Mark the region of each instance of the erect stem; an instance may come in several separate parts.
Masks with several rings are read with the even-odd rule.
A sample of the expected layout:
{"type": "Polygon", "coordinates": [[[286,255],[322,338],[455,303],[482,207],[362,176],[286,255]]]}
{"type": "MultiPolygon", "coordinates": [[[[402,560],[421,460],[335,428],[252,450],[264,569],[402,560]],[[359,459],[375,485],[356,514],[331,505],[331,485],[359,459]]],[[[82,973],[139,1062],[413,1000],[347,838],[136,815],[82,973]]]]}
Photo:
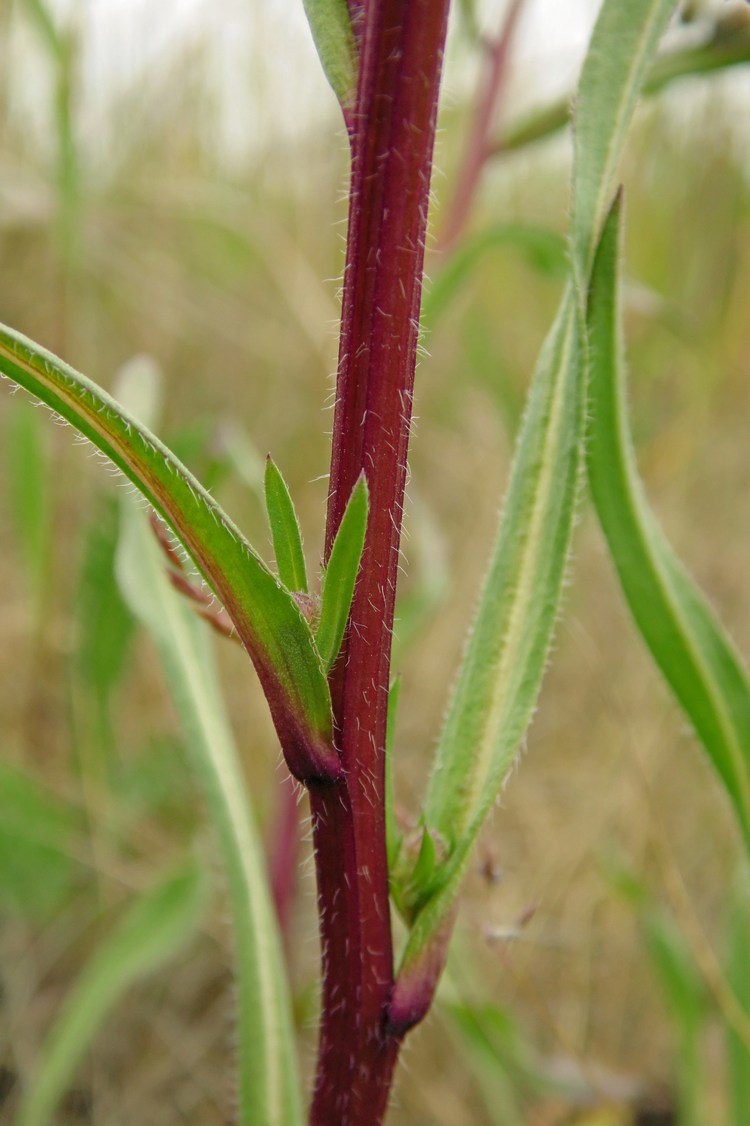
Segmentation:
{"type": "Polygon", "coordinates": [[[349,497],[362,469],[367,476],[370,502],[367,536],[344,647],[331,675],[336,741],[342,757],[345,778],[334,786],[311,786],[311,796],[323,954],[323,998],[317,1079],[312,1111],[313,1123],[378,1124],[384,1114],[401,1036],[386,1020],[394,981],[385,836],[384,755],[391,640],[416,351],[426,224],[439,84],[449,0],[366,0],[361,30],[359,83],[356,108],[350,119],[352,154],[349,221],[326,539],[327,557],[349,497]]]}
{"type": "Polygon", "coordinates": [[[510,52],[524,0],[512,0],[503,15],[503,24],[497,36],[486,45],[486,60],[474,116],[470,126],[469,134],[455,192],[439,238],[440,250],[451,250],[466,222],[477,192],[483,168],[491,149],[491,130],[508,81],[510,52]]]}

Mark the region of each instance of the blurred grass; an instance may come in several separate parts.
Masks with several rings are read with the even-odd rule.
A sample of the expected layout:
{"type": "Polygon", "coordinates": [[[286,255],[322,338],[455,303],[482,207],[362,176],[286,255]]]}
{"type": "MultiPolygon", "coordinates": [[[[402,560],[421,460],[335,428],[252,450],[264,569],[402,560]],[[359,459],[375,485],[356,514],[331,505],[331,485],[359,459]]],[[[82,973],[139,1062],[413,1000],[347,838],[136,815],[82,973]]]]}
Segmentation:
{"type": "MultiPolygon", "coordinates": [[[[720,789],[634,635],[591,515],[583,508],[563,623],[526,754],[484,839],[464,904],[445,1003],[408,1042],[392,1113],[394,1125],[512,1122],[511,1112],[534,1126],[577,1121],[607,1104],[618,1122],[634,1121],[631,1103],[674,1105],[679,1033],[653,976],[637,910],[612,887],[610,860],[619,856],[687,935],[699,931],[720,952],[739,842],[720,789]],[[687,888],[688,919],[674,879],[687,888]]],[[[24,125],[11,85],[0,88],[0,315],[108,386],[117,368],[137,351],[153,354],[167,375],[168,431],[199,473],[213,473],[221,499],[267,557],[271,552],[258,501],[225,456],[227,428],[241,422],[260,455],[270,449],[290,484],[312,566],[321,550],[338,286],[343,260],[345,153],[334,117],[292,142],[268,140],[240,161],[221,159],[217,103],[198,47],[192,43],[121,96],[87,147],[81,103],[72,102],[81,170],[74,286],[60,233],[55,147],[24,125]]],[[[93,538],[105,557],[113,488],[102,470],[36,411],[49,465],[43,514],[24,537],[16,511],[30,483],[11,459],[14,400],[0,392],[0,813],[4,808],[0,864],[0,1121],[12,1122],[19,1084],[32,1079],[45,1031],[96,945],[98,918],[153,882],[154,871],[186,857],[196,836],[209,859],[215,852],[153,653],[129,628],[105,583],[91,585],[93,538]],[[111,616],[122,659],[91,631],[92,616],[111,616]],[[28,563],[31,543],[47,544],[44,568],[28,563]],[[97,687],[91,662],[114,671],[97,687]]],[[[688,81],[643,111],[627,160],[627,323],[633,415],[642,471],[665,530],[747,654],[750,650],[747,414],[750,407],[750,187],[729,84],[695,88],[688,81]]],[[[488,552],[528,375],[555,308],[560,285],[510,245],[483,255],[430,334],[418,374],[398,667],[403,676],[396,742],[396,806],[412,817],[488,552]]],[[[185,954],[114,1013],[78,1077],[60,1124],[137,1122],[224,1123],[232,1103],[230,944],[220,891],[206,923],[185,954]]],[[[564,228],[567,149],[559,140],[490,166],[472,221],[473,234],[503,223],[564,228]]],[[[218,657],[256,806],[268,831],[281,798],[279,757],[263,701],[241,652],[220,644],[218,657]]],[[[310,866],[304,864],[291,941],[305,1066],[310,1066],[317,953],[310,866]]],[[[444,113],[435,208],[453,183],[467,108],[456,104],[444,113]]],[[[50,64],[26,36],[35,75],[50,64]]],[[[708,1103],[725,1113],[720,1082],[708,1103]]],[[[437,279],[441,263],[432,254],[427,272],[437,279]]]]}

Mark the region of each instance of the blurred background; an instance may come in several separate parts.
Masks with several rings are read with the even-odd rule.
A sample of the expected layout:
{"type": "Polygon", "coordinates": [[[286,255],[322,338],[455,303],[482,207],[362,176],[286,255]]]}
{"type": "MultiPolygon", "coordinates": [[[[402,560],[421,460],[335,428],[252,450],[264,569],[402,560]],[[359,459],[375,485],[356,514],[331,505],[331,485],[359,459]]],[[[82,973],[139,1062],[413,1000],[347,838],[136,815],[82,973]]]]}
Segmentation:
{"type": "MultiPolygon", "coordinates": [[[[258,493],[266,451],[281,465],[299,509],[310,569],[320,564],[346,212],[347,149],[298,0],[3,1],[0,5],[0,316],[107,387],[130,358],[146,352],[164,372],[163,434],[269,560],[272,553],[258,493]]],[[[465,894],[450,965],[435,1013],[408,1039],[389,1121],[396,1125],[733,1122],[726,1067],[731,1010],[725,991],[739,850],[733,819],[710,767],[655,672],[630,622],[585,498],[554,653],[521,761],[485,834],[465,894]]],[[[0,1120],[12,1124],[19,1091],[33,1076],[51,1022],[100,943],[132,899],[183,857],[197,853],[215,873],[210,910],[164,969],[125,990],[75,1075],[55,1123],[112,1125],[231,1122],[233,1062],[231,944],[217,853],[154,652],[124,607],[111,571],[117,536],[117,486],[68,432],[0,385],[0,1120]]],[[[598,5],[592,0],[529,0],[520,7],[491,137],[499,139],[463,209],[456,203],[488,40],[501,34],[509,5],[465,1],[454,10],[433,187],[423,354],[419,364],[394,669],[403,676],[397,733],[397,800],[405,825],[416,818],[430,756],[492,540],[526,388],[563,284],[570,140],[564,130],[529,143],[517,127],[570,91],[598,5]]],[[[745,653],[750,652],[748,411],[750,407],[750,186],[748,182],[748,72],[744,67],[678,80],[642,106],[627,152],[626,320],[635,440],[648,494],[671,540],[745,653]]],[[[284,802],[283,772],[265,704],[240,651],[217,641],[217,656],[260,827],[270,842],[284,802]]],[[[317,955],[312,875],[304,844],[288,939],[304,1070],[314,1061],[317,955]]],[[[747,6],[731,2],[686,5],[672,37],[675,50],[730,34],[748,46],[747,6]]]]}

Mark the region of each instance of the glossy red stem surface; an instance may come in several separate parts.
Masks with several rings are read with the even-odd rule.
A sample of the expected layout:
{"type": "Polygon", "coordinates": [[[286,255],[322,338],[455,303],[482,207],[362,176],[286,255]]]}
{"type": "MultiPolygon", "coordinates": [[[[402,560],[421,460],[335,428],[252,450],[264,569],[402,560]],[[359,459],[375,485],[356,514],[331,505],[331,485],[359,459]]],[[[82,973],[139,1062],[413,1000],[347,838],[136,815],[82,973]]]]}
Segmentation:
{"type": "Polygon", "coordinates": [[[368,0],[362,7],[360,74],[356,108],[349,118],[352,153],[349,220],[326,542],[328,553],[354,484],[364,468],[370,495],[368,531],[346,639],[331,677],[336,739],[346,774],[338,784],[310,786],[323,951],[323,997],[317,1078],[311,1116],[313,1124],[377,1124],[384,1115],[402,1032],[388,1023],[388,1006],[393,986],[393,962],[385,840],[384,755],[391,641],[410,422],[428,202],[439,85],[449,0],[368,0]]]}

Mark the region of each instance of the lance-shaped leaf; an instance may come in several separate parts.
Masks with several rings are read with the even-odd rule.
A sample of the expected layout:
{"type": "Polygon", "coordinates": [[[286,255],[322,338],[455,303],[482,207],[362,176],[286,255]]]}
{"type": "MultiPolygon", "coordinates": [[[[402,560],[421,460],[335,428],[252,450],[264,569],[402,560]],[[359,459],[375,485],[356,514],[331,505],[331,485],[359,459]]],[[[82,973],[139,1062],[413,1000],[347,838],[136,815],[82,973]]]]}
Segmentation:
{"type": "MultiPolygon", "coordinates": [[[[727,983],[746,1022],[750,1022],[750,961],[747,956],[750,945],[750,883],[746,868],[741,873],[730,895],[728,917],[728,948],[726,958],[727,983]]],[[[728,1122],[733,1123],[750,1122],[750,1040],[737,1026],[738,1022],[731,1022],[725,1017],[726,1056],[728,1076],[727,1089],[729,1097],[728,1122]]]]}
{"type": "Polygon", "coordinates": [[[111,1010],[139,978],[153,971],[185,943],[200,920],[206,901],[204,880],[199,872],[192,868],[160,883],[131,904],[116,928],[94,953],[64,1004],[44,1046],[33,1080],[25,1092],[16,1120],[18,1126],[47,1126],[52,1121],[57,1104],[72,1080],[83,1057],[97,1031],[111,1010]]]}
{"type": "Polygon", "coordinates": [[[593,271],[588,311],[591,347],[590,438],[587,448],[589,482],[597,514],[614,562],[624,594],[641,635],[705,747],[734,806],[748,849],[750,845],[750,684],[742,662],[703,596],[683,569],[663,535],[649,507],[637,472],[626,409],[623,353],[618,312],[618,205],[613,209],[602,236],[593,271]]]}
{"type": "Polygon", "coordinates": [[[585,287],[600,234],[612,197],[618,165],[635,106],[661,37],[676,6],[676,0],[605,0],[598,16],[582,70],[573,114],[574,152],[570,237],[574,271],[578,284],[585,287]]]}
{"type": "Polygon", "coordinates": [[[401,685],[401,679],[397,676],[391,684],[389,691],[385,746],[385,819],[386,845],[389,873],[392,873],[401,847],[400,835],[396,821],[395,808],[394,763],[396,727],[396,718],[401,685]]]}
{"type": "Polygon", "coordinates": [[[454,903],[474,842],[506,779],[535,706],[559,603],[574,516],[584,428],[586,357],[583,295],[601,220],[601,200],[608,196],[641,81],[673,4],[664,0],[634,0],[625,7],[619,0],[604,0],[582,73],[577,104],[578,128],[574,169],[571,238],[573,277],[537,364],[517,445],[497,542],[440,741],[427,795],[424,820],[451,849],[436,887],[412,923],[389,1013],[396,1027],[407,1027],[426,1010],[445,956],[454,903]]]}
{"type": "Polygon", "coordinates": [[[353,489],[334,541],[327,567],[323,573],[320,616],[316,634],[316,644],[326,669],[330,669],[339,653],[348,619],[365,539],[368,509],[368,491],[365,477],[362,473],[353,489]]]}
{"type": "Polygon", "coordinates": [[[579,285],[586,286],[596,246],[613,194],[618,163],[639,96],[661,37],[676,6],[676,0],[606,0],[600,10],[583,67],[573,110],[574,141],[570,236],[574,275],[579,285]]]}
{"type": "Polygon", "coordinates": [[[535,706],[558,605],[572,525],[581,457],[580,438],[583,425],[583,324],[572,288],[568,290],[538,363],[516,453],[498,539],[439,744],[424,811],[425,824],[449,845],[449,855],[434,891],[413,922],[392,1004],[393,1020],[407,1022],[420,1011],[424,991],[435,986],[429,979],[437,967],[434,946],[448,925],[454,901],[479,830],[501,790],[535,706]]]}
{"type": "Polygon", "coordinates": [[[295,509],[286,483],[279,469],[269,455],[266,461],[264,483],[265,503],[272,536],[274,551],[279,578],[288,591],[307,593],[308,588],[301,533],[295,509]]]}
{"type": "Polygon", "coordinates": [[[303,4],[324,73],[345,112],[353,108],[356,94],[358,70],[358,53],[347,0],[303,0],[303,4]]]}
{"type": "Polygon", "coordinates": [[[176,533],[229,614],[261,680],[288,764],[297,778],[337,777],[341,769],[333,746],[330,695],[310,629],[296,603],[245,540],[220,507],[165,446],[118,405],[106,392],[50,353],[13,330],[0,325],[0,372],[43,402],[85,436],[128,477],[176,533]]]}
{"type": "Polygon", "coordinates": [[[163,565],[162,555],[144,513],[125,498],[122,507],[123,524],[116,571],[123,593],[133,613],[142,621],[156,643],[193,765],[202,784],[210,815],[218,836],[228,881],[236,953],[235,967],[238,1028],[239,1120],[241,1126],[273,1126],[277,1123],[299,1124],[301,1117],[289,993],[275,914],[268,887],[265,858],[249,805],[240,762],[218,684],[205,625],[170,584],[163,565]]]}

